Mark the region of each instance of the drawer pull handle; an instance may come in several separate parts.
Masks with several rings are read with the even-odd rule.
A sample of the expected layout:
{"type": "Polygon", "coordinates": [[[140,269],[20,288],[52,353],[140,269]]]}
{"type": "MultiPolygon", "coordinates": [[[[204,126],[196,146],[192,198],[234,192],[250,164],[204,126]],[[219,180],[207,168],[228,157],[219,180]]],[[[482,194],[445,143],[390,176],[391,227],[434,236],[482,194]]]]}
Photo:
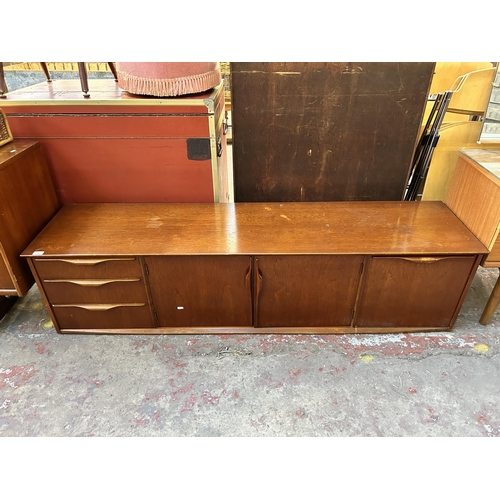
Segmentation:
{"type": "Polygon", "coordinates": [[[73,304],[57,305],[53,305],[53,307],[58,308],[65,307],[63,308],[74,307],[84,309],[90,311],[105,311],[120,307],[140,307],[145,306],[145,303],[127,303],[123,304],[73,304]]]}
{"type": "Polygon", "coordinates": [[[250,257],[250,261],[249,266],[246,271],[245,278],[245,287],[246,289],[250,289],[251,285],[251,280],[252,264],[252,260],[250,257]]]}
{"type": "Polygon", "coordinates": [[[106,262],[119,261],[131,261],[135,260],[135,256],[131,258],[117,258],[107,259],[109,258],[101,259],[78,259],[80,258],[70,259],[59,258],[49,259],[34,259],[38,262],[52,261],[63,262],[76,265],[91,266],[106,262]]]}
{"type": "Polygon", "coordinates": [[[407,261],[417,263],[429,264],[444,260],[448,260],[452,258],[464,258],[461,256],[456,256],[458,257],[450,256],[445,256],[441,257],[395,257],[398,259],[407,261]]]}
{"type": "Polygon", "coordinates": [[[64,279],[48,280],[44,280],[45,283],[69,283],[81,286],[90,287],[97,287],[112,283],[132,282],[136,282],[140,281],[140,277],[136,279],[111,279],[101,280],[93,279],[95,280],[88,279],[90,280],[76,279],[72,280],[64,279]]]}

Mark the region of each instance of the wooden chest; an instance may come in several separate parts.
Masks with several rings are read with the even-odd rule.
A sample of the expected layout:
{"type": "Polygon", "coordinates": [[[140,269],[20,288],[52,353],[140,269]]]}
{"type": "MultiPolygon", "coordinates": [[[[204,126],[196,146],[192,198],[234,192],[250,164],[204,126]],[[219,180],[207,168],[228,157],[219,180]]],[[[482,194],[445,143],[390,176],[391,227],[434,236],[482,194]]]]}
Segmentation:
{"type": "Polygon", "coordinates": [[[224,92],[222,85],[206,93],[173,98],[138,97],[121,90],[113,80],[93,80],[91,97],[84,99],[78,80],[57,80],[50,83],[43,83],[8,93],[1,103],[6,114],[14,137],[39,141],[47,157],[61,203],[90,202],[215,202],[228,200],[227,167],[225,128],[224,92]]]}
{"type": "Polygon", "coordinates": [[[365,63],[318,62],[268,63],[231,63],[231,83],[235,201],[300,201],[403,200],[413,154],[428,94],[434,63],[369,62],[365,63]]]}
{"type": "Polygon", "coordinates": [[[362,333],[443,330],[452,328],[480,260],[487,250],[442,202],[366,202],[302,203],[179,204],[82,204],[65,206],[22,254],[30,263],[58,332],[131,333],[362,333]]]}
{"type": "Polygon", "coordinates": [[[20,254],[26,246],[43,228],[55,214],[59,208],[59,204],[48,168],[43,154],[39,144],[32,141],[16,140],[0,147],[0,295],[23,296],[35,282],[25,259],[20,258],[20,254]]]}

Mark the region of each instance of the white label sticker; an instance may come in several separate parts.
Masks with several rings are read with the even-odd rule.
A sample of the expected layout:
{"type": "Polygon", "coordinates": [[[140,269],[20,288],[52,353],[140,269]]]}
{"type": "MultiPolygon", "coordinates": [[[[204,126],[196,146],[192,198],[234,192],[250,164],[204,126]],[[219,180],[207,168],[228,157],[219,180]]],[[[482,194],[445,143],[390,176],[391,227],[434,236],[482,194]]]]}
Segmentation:
{"type": "Polygon", "coordinates": [[[35,251],[31,254],[34,255],[43,255],[44,253],[44,251],[38,250],[36,251],[35,251]]]}

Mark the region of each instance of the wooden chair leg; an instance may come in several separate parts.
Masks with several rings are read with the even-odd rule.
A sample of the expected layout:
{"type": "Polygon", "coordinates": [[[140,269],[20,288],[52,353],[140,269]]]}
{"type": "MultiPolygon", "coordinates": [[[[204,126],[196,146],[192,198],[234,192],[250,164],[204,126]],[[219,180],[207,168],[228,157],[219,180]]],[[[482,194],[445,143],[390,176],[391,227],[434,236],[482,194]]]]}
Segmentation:
{"type": "Polygon", "coordinates": [[[6,84],[4,72],[3,67],[3,62],[0,62],[0,98],[5,98],[8,91],[7,84],[6,84]]]}
{"type": "Polygon", "coordinates": [[[41,67],[46,77],[48,83],[52,82],[48,69],[48,68],[45,62],[40,62],[41,67]]]}
{"type": "Polygon", "coordinates": [[[493,314],[500,303],[500,274],[486,305],[479,322],[485,326],[488,322],[493,314]]]}
{"type": "Polygon", "coordinates": [[[84,62],[78,62],[79,75],[81,84],[82,90],[84,94],[84,97],[90,97],[88,83],[88,77],[86,67],[84,62]]]}
{"type": "Polygon", "coordinates": [[[113,75],[116,82],[118,81],[117,74],[115,66],[113,62],[108,62],[108,65],[113,75]]]}

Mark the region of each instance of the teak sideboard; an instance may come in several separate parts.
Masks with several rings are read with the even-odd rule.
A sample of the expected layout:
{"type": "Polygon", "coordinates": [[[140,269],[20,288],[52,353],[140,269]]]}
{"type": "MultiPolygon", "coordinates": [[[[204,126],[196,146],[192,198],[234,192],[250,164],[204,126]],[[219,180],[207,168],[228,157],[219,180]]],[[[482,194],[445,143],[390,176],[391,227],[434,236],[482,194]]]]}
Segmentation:
{"type": "Polygon", "coordinates": [[[452,328],[478,265],[488,250],[442,202],[299,202],[292,203],[182,204],[77,204],[64,206],[23,253],[28,260],[57,331],[61,333],[177,333],[364,333],[443,330],[452,328]]]}

